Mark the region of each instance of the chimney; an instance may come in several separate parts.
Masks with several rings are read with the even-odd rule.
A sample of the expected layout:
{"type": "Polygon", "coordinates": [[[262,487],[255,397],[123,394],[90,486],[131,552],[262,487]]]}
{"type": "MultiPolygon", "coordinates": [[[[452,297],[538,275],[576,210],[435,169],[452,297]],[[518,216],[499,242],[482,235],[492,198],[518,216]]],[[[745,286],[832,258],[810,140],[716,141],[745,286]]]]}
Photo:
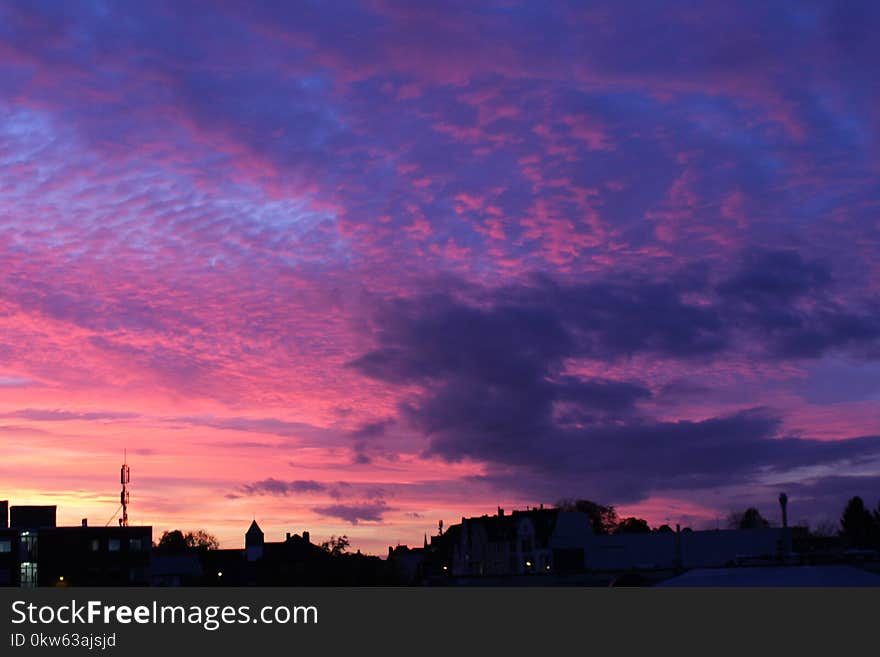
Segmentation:
{"type": "Polygon", "coordinates": [[[291,538],[291,534],[292,533],[288,532],[286,534],[286,539],[288,542],[291,538]]]}
{"type": "Polygon", "coordinates": [[[303,531],[302,536],[303,540],[307,543],[310,543],[310,532],[308,531],[303,531]]]}
{"type": "Polygon", "coordinates": [[[87,518],[83,518],[81,521],[81,526],[85,528],[86,527],[88,527],[88,522],[87,518]]]}
{"type": "Polygon", "coordinates": [[[503,517],[504,515],[504,510],[503,508],[499,506],[497,510],[498,517],[503,517]]]}

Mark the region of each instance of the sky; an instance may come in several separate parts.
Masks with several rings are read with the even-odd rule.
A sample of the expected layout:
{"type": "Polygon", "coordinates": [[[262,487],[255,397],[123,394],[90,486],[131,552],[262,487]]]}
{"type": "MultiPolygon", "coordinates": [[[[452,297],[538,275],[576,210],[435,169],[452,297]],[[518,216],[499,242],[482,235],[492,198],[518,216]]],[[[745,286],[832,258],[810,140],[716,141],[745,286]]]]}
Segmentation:
{"type": "Polygon", "coordinates": [[[0,15],[0,500],[58,505],[62,524],[104,524],[114,516],[124,449],[132,470],[130,521],[163,530],[205,528],[234,549],[255,517],[271,541],[308,529],[314,541],[346,533],[354,548],[378,555],[397,543],[412,545],[462,517],[586,497],[657,524],[721,527],[728,513],[753,505],[778,524],[777,495],[787,491],[792,522],[836,522],[849,496],[861,495],[872,508],[880,499],[880,89],[876,72],[880,7],[876,2],[415,2],[2,2],[0,15]]]}

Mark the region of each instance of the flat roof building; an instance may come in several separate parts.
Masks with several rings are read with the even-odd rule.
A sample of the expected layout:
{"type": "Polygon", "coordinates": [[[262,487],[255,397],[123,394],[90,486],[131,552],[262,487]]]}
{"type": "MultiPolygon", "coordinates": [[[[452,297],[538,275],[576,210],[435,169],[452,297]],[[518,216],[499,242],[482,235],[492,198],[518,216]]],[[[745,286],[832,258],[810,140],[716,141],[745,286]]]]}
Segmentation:
{"type": "Polygon", "coordinates": [[[150,562],[152,543],[152,528],[148,526],[134,527],[89,527],[85,519],[80,526],[56,526],[56,506],[11,506],[4,502],[0,507],[0,586],[40,587],[47,586],[127,586],[148,585],[150,580],[150,562]],[[8,506],[8,521],[4,512],[8,506]]]}

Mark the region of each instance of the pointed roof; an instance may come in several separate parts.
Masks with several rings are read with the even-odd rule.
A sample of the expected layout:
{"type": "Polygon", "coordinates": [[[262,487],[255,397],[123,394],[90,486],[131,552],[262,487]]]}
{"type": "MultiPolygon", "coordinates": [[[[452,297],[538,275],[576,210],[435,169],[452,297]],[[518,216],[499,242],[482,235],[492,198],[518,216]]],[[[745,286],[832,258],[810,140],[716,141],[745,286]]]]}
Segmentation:
{"type": "Polygon", "coordinates": [[[254,519],[246,533],[246,537],[249,536],[257,536],[261,537],[264,535],[262,530],[260,528],[255,519],[254,519]]]}

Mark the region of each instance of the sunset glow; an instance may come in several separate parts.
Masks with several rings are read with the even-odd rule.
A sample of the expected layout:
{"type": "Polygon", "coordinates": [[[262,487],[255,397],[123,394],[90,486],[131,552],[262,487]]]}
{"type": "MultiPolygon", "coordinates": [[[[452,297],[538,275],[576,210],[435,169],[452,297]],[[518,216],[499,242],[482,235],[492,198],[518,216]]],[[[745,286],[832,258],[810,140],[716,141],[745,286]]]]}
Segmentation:
{"type": "Polygon", "coordinates": [[[118,470],[126,449],[132,471],[130,521],[163,530],[204,528],[238,548],[253,517],[271,539],[308,529],[316,541],[347,533],[354,549],[381,555],[396,543],[418,544],[444,520],[577,498],[594,499],[651,522],[713,527],[732,510],[754,504],[775,521],[777,493],[788,491],[792,520],[836,521],[847,498],[861,494],[875,506],[880,488],[880,92],[876,78],[880,4],[838,15],[832,3],[657,3],[648,24],[614,3],[418,3],[372,0],[328,5],[242,3],[45,3],[4,3],[0,11],[0,298],[0,498],[19,504],[58,504],[60,523],[108,523],[118,504],[118,470]]]}

